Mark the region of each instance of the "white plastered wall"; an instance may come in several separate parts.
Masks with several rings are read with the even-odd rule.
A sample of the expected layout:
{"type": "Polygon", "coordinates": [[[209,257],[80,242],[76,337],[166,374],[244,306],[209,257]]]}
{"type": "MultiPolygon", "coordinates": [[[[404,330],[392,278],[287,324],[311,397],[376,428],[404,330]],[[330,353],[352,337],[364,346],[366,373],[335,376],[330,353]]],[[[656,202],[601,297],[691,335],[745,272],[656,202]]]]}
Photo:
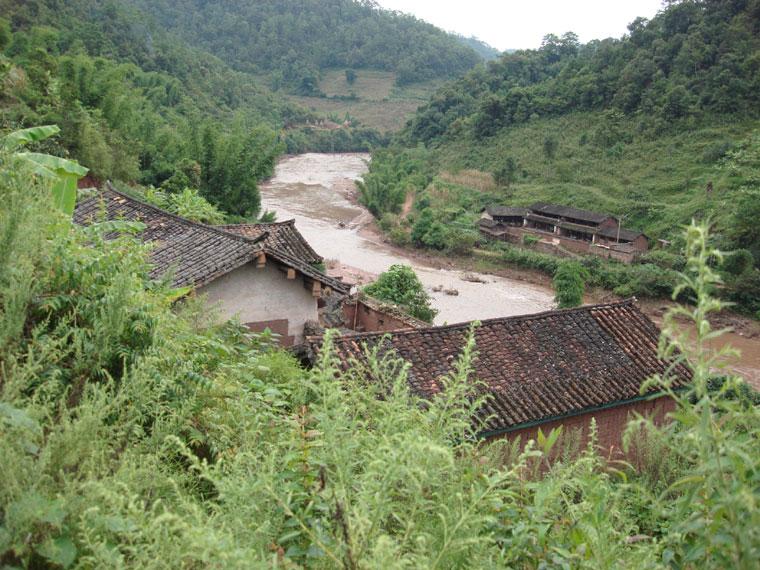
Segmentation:
{"type": "Polygon", "coordinates": [[[221,317],[227,319],[237,316],[242,323],[249,323],[284,319],[288,320],[288,335],[295,337],[296,344],[302,340],[304,323],[310,320],[316,321],[318,317],[317,299],[313,297],[311,291],[304,287],[303,278],[299,275],[294,280],[288,280],[285,273],[279,269],[273,261],[268,260],[264,268],[256,268],[254,263],[250,263],[227,274],[196,291],[200,295],[206,295],[209,303],[217,308],[221,317]]]}

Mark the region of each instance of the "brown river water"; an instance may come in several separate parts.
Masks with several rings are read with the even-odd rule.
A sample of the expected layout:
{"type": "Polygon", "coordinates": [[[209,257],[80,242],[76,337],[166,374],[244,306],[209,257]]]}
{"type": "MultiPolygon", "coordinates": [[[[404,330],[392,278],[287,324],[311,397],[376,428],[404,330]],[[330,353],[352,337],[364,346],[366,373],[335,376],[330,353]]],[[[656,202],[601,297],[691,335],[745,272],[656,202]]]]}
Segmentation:
{"type": "Polygon", "coordinates": [[[317,252],[327,260],[338,262],[347,281],[355,282],[363,277],[365,282],[396,264],[411,265],[431,296],[433,305],[439,312],[435,324],[451,323],[537,312],[553,308],[552,292],[537,286],[490,275],[474,274],[482,283],[463,280],[464,272],[450,269],[436,269],[384,243],[375,232],[366,231],[372,219],[368,211],[355,202],[355,183],[368,169],[369,154],[304,154],[285,158],[277,165],[274,177],[261,188],[262,208],[276,211],[278,220],[296,219],[297,227],[317,252]],[[456,296],[444,293],[446,289],[458,291],[456,296]]]}
{"type": "MultiPolygon", "coordinates": [[[[440,269],[383,241],[373,227],[371,214],[356,202],[356,182],[367,172],[370,155],[358,153],[346,154],[309,154],[286,157],[278,163],[273,178],[261,186],[262,209],[275,210],[279,221],[295,218],[298,228],[315,250],[327,260],[331,274],[344,276],[349,283],[367,283],[394,264],[406,264],[412,266],[432,298],[432,304],[439,312],[434,323],[441,324],[533,313],[553,308],[553,292],[548,288],[498,276],[468,272],[468,279],[474,277],[484,283],[463,280],[465,272],[454,269],[440,269]],[[456,290],[458,295],[447,295],[444,290],[456,290]]],[[[730,366],[760,389],[760,334],[753,324],[750,328],[756,333],[728,334],[720,338],[720,344],[728,343],[742,351],[742,357],[730,366]]]]}

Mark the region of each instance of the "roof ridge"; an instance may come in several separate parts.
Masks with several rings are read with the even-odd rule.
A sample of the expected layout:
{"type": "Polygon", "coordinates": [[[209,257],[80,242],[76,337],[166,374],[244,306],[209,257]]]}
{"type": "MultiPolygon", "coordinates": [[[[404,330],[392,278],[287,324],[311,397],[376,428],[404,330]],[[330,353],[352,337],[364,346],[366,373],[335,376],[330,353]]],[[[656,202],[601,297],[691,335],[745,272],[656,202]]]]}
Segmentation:
{"type": "MultiPolygon", "coordinates": [[[[109,179],[105,184],[105,190],[113,193],[121,197],[132,201],[157,212],[183,224],[203,228],[224,236],[233,238],[238,241],[250,244],[256,244],[266,237],[266,232],[255,239],[250,238],[222,230],[216,227],[191,220],[170,212],[120,191],[113,186],[109,179]]],[[[104,191],[100,191],[98,196],[102,195],[104,191]]]]}
{"type": "Polygon", "coordinates": [[[513,322],[529,320],[537,320],[560,314],[566,314],[578,312],[587,312],[609,308],[628,306],[636,306],[636,297],[630,297],[619,301],[562,309],[553,309],[540,312],[521,315],[516,315],[479,320],[475,319],[470,321],[445,325],[432,325],[428,327],[415,329],[400,329],[377,332],[348,333],[339,337],[354,339],[369,338],[375,336],[381,336],[385,334],[402,335],[417,334],[432,330],[439,331],[448,331],[469,328],[476,320],[482,325],[504,322],[513,322]]]}
{"type": "Polygon", "coordinates": [[[295,225],[296,219],[292,218],[288,220],[269,222],[249,222],[234,224],[217,224],[211,227],[221,228],[219,227],[228,227],[251,226],[266,226],[289,225],[295,225]]]}

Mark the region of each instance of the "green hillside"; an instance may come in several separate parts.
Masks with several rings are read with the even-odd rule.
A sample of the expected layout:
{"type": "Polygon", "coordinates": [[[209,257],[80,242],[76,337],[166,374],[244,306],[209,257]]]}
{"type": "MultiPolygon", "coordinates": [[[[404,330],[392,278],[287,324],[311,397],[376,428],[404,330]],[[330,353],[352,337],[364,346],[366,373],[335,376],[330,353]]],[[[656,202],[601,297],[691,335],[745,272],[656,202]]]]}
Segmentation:
{"type": "Polygon", "coordinates": [[[271,172],[275,159],[282,150],[277,131],[287,117],[302,112],[277,100],[268,90],[214,57],[155,29],[147,28],[141,15],[117,5],[90,0],[67,1],[41,0],[21,4],[4,1],[0,12],[9,18],[2,21],[2,96],[0,108],[3,129],[57,123],[63,131],[59,143],[47,151],[76,158],[91,170],[92,177],[164,186],[168,190],[179,191],[186,186],[199,188],[208,199],[232,214],[254,215],[260,206],[256,181],[271,172]]]}
{"type": "Polygon", "coordinates": [[[370,0],[243,0],[232,3],[197,0],[128,0],[155,18],[161,25],[218,56],[238,70],[270,73],[274,86],[285,85],[303,95],[310,95],[316,92],[321,71],[334,68],[370,69],[396,72],[399,85],[459,75],[467,71],[481,61],[481,57],[471,48],[460,43],[456,37],[411,16],[385,10],[370,0]]]}
{"type": "Polygon", "coordinates": [[[0,131],[52,122],[62,126],[63,136],[49,152],[71,156],[86,165],[95,179],[114,179],[158,187],[173,193],[190,186],[229,214],[251,217],[259,208],[257,181],[271,173],[276,157],[283,152],[328,151],[366,151],[386,143],[385,132],[398,130],[444,78],[461,74],[480,61],[479,56],[439,29],[414,19],[386,12],[371,3],[342,0],[330,3],[289,1],[220,3],[165,1],[161,2],[81,0],[31,0],[25,3],[0,0],[0,131]]]}
{"type": "MultiPolygon", "coordinates": [[[[707,2],[685,1],[672,4],[650,21],[636,19],[625,38],[580,45],[574,35],[547,36],[541,49],[512,53],[441,88],[408,124],[390,151],[377,153],[363,187],[363,198],[397,242],[450,251],[465,251],[475,241],[474,221],[487,204],[526,205],[540,200],[609,212],[622,218],[626,226],[643,230],[652,238],[675,242],[659,257],[669,259],[651,271],[671,269],[680,251],[679,232],[692,218],[712,220],[721,248],[750,250],[756,267],[760,265],[760,241],[751,219],[760,207],[760,138],[760,42],[760,2],[707,2]],[[406,216],[398,216],[409,191],[415,196],[415,208],[406,216]]],[[[760,309],[760,278],[756,269],[731,279],[736,301],[754,312],[760,309]]],[[[665,286],[620,287],[621,293],[667,294],[673,275],[659,275],[665,286]]]]}

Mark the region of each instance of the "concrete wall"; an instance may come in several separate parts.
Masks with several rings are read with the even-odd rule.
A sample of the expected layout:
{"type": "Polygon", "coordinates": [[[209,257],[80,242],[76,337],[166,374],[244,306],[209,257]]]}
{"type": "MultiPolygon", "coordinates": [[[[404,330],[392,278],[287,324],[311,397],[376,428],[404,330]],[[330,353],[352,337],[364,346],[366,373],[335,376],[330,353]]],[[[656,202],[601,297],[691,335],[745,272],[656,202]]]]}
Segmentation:
{"type": "Polygon", "coordinates": [[[318,319],[317,300],[305,286],[300,276],[293,280],[288,280],[285,273],[279,270],[274,262],[269,260],[264,268],[256,268],[254,263],[250,263],[222,277],[199,289],[196,293],[207,295],[209,303],[218,306],[222,318],[227,319],[237,316],[241,322],[247,325],[253,330],[261,330],[269,324],[275,332],[281,333],[284,329],[283,321],[287,321],[287,338],[283,337],[283,344],[299,343],[303,337],[303,326],[306,321],[318,319]]]}
{"type": "MultiPolygon", "coordinates": [[[[555,428],[563,426],[563,438],[579,437],[580,449],[584,449],[588,442],[589,429],[592,418],[596,419],[599,453],[608,458],[619,458],[624,456],[622,449],[622,436],[628,422],[636,413],[653,418],[656,423],[661,424],[666,421],[666,414],[675,409],[675,402],[668,397],[661,397],[656,399],[636,402],[548,422],[537,426],[516,430],[494,438],[505,437],[511,440],[520,437],[522,446],[530,439],[536,439],[539,427],[546,436],[555,428]]],[[[562,448],[561,441],[557,446],[557,450],[562,448]]]]}

